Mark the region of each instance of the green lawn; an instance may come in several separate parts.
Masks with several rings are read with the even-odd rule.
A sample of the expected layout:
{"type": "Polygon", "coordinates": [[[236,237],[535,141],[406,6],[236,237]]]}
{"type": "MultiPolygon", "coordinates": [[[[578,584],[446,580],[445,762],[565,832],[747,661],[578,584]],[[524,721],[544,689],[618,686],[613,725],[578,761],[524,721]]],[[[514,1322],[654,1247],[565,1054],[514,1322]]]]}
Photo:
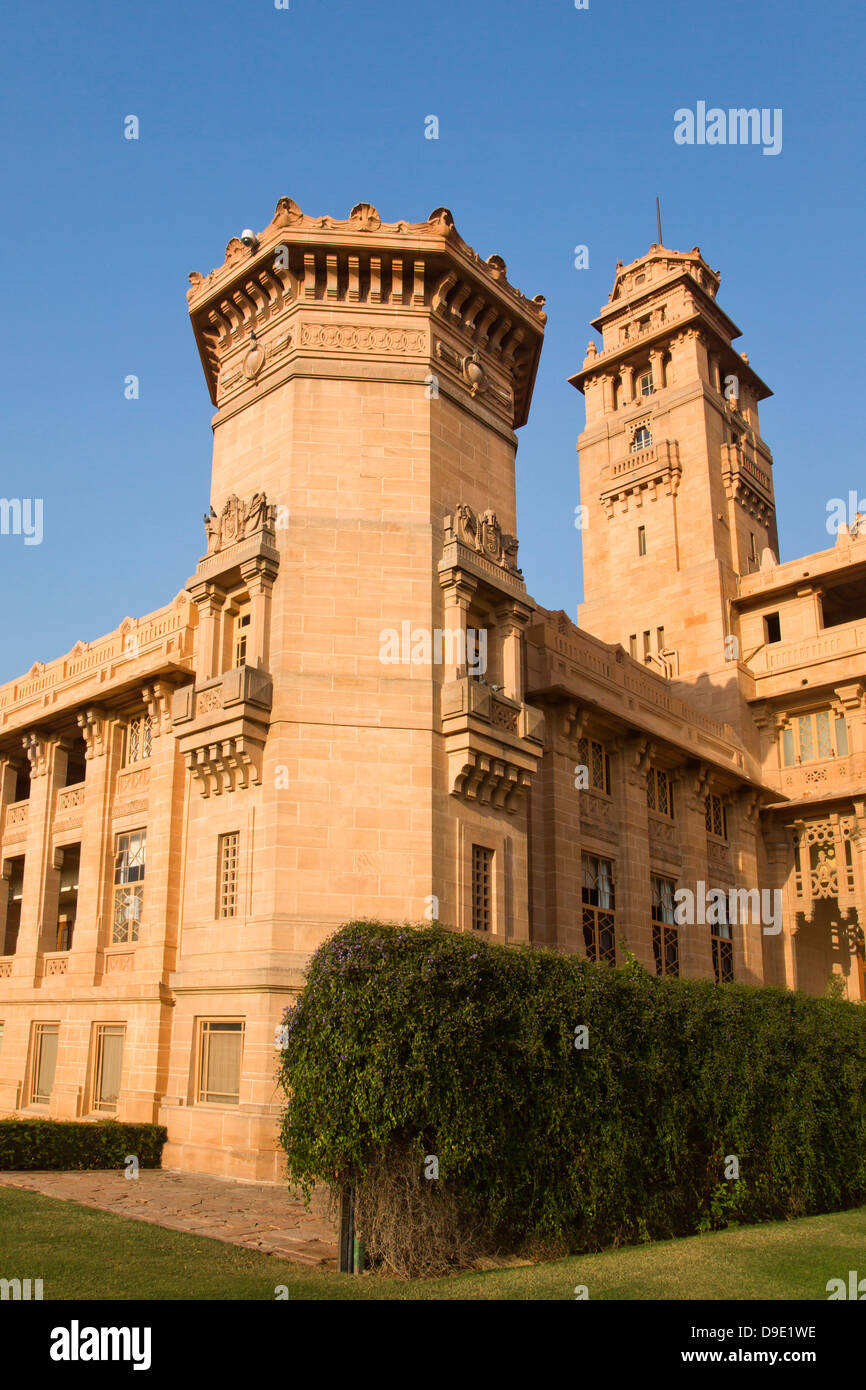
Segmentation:
{"type": "Polygon", "coordinates": [[[0,1187],[0,1278],[43,1278],[45,1299],[208,1299],[247,1300],[274,1299],[276,1285],[287,1285],[290,1299],[466,1299],[571,1300],[576,1285],[587,1285],[590,1299],[827,1299],[826,1282],[862,1265],[866,1231],[866,1208],[787,1223],[774,1223],[537,1264],[472,1273],[445,1279],[411,1282],[374,1276],[350,1277],[319,1271],[206,1238],[189,1235],[25,1191],[0,1187]]]}

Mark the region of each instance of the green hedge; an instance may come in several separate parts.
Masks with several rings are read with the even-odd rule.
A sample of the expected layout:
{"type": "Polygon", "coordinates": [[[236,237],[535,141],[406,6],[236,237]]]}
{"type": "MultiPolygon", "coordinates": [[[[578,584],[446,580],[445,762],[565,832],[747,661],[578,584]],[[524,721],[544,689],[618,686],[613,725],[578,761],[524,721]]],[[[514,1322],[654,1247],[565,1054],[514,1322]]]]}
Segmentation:
{"type": "Polygon", "coordinates": [[[866,1202],[866,1008],[777,989],[654,978],[635,962],[618,970],[538,949],[496,947],[441,929],[352,922],[315,952],[297,1007],[288,1011],[279,1077],[287,1094],[281,1132],[291,1180],[301,1185],[362,1181],[370,1163],[409,1140],[419,1155],[437,1154],[441,1177],[499,1241],[515,1248],[532,1241],[580,1251],[626,1241],[681,1235],[724,1225],[831,1211],[866,1202]],[[576,1026],[588,1027],[588,1050],[575,1049],[576,1026]],[[729,1154],[739,1160],[739,1181],[724,1177],[729,1154]]]}
{"type": "Polygon", "coordinates": [[[111,1120],[90,1123],[47,1120],[0,1120],[0,1170],[77,1170],[123,1168],[128,1155],[136,1155],[140,1167],[158,1169],[167,1135],[165,1127],[153,1124],[123,1123],[111,1120]]]}

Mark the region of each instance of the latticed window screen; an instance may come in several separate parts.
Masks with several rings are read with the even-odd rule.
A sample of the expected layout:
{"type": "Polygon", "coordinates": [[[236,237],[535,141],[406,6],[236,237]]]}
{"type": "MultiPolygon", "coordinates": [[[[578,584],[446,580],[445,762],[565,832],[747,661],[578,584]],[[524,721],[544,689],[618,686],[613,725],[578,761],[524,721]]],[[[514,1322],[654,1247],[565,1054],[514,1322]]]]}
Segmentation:
{"type": "Polygon", "coordinates": [[[493,850],[484,846],[472,845],[472,925],[474,930],[489,931],[492,926],[492,880],[493,850]]]}
{"type": "Polygon", "coordinates": [[[124,765],[129,766],[145,760],[151,756],[152,736],[152,722],[150,716],[145,713],[130,720],[127,724],[126,729],[124,765]]]}
{"type": "Polygon", "coordinates": [[[219,836],[219,877],[218,914],[222,919],[236,916],[237,906],[239,854],[239,832],[232,832],[219,836]]]}
{"type": "Polygon", "coordinates": [[[710,793],[705,800],[705,816],[707,833],[723,839],[727,839],[726,809],[720,796],[710,793]]]}
{"type": "Polygon", "coordinates": [[[117,836],[115,856],[115,881],[112,944],[126,944],[138,941],[143,903],[143,884],[145,873],[146,831],[140,830],[117,836]]]}
{"type": "Polygon", "coordinates": [[[647,777],[647,804],[650,809],[673,819],[674,813],[673,789],[670,777],[665,770],[650,767],[647,777]]]}
{"type": "Polygon", "coordinates": [[[198,1101],[208,1103],[230,1105],[239,1103],[240,1082],[244,1024],[239,1021],[202,1020],[201,1024],[200,1043],[200,1061],[198,1101]]]}
{"type": "Polygon", "coordinates": [[[827,709],[796,717],[782,732],[782,746],[783,764],[787,766],[814,761],[826,760],[838,756],[846,756],[849,750],[846,721],[844,716],[827,709]]]}
{"type": "Polygon", "coordinates": [[[651,875],[652,899],[652,925],[653,949],[657,975],[679,976],[678,931],[675,922],[675,908],[674,897],[676,886],[674,881],[657,875],[651,875]]]}
{"type": "Polygon", "coordinates": [[[48,1105],[53,1088],[58,1047],[59,1024],[36,1023],[34,1027],[32,1076],[31,1085],[30,1103],[36,1105],[48,1105]]]}
{"type": "Polygon", "coordinates": [[[713,964],[716,984],[732,983],[734,979],[733,956],[733,943],[730,923],[726,921],[711,925],[711,937],[713,964]]]}
{"type": "Polygon", "coordinates": [[[582,858],[582,916],[584,939],[587,957],[598,962],[616,965],[615,908],[615,891],[613,877],[613,866],[611,861],[583,853],[582,858]]]}
{"type": "Polygon", "coordinates": [[[586,738],[581,738],[578,743],[578,760],[580,765],[588,769],[588,786],[610,794],[610,760],[602,743],[586,738]]]}
{"type": "Polygon", "coordinates": [[[116,1111],[120,1086],[125,1029],[123,1025],[106,1024],[97,1026],[92,1110],[97,1111],[116,1111]]]}

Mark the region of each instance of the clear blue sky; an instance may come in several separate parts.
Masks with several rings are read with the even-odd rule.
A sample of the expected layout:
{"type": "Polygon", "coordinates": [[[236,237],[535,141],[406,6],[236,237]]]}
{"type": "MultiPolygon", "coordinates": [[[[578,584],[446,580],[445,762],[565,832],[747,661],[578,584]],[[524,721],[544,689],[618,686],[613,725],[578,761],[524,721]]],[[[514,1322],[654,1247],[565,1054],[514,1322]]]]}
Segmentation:
{"type": "Polygon", "coordinates": [[[283,193],[313,215],[343,216],[360,200],[374,203],[385,220],[422,220],[438,205],[450,206],[462,236],[483,255],[503,254],[511,281],[529,295],[546,294],[549,322],[530,422],[520,433],[518,464],[520,558],[531,592],[541,603],[573,612],[581,594],[575,442],[583,423],[583,399],[565,381],[581,364],[592,318],[607,299],[617,258],[629,262],[655,240],[655,195],[661,196],[665,244],[684,250],[697,244],[723,277],[719,301],[744,331],[739,345],[776,394],[762,409],[763,434],[774,451],[782,559],[829,545],[825,526],[827,498],[866,488],[863,443],[863,8],[848,0],[730,0],[726,4],[592,0],[584,12],[568,0],[411,3],[292,0],[286,12],[266,0],[165,0],[137,5],[80,1],[73,5],[15,5],[4,10],[2,44],[4,236],[3,431],[0,497],[44,498],[44,543],[26,548],[22,537],[0,536],[3,629],[0,681],[169,601],[184,585],[204,547],[201,518],[208,501],[212,413],[187,316],[187,273],[222,263],[226,241],[246,226],[262,229],[283,193]],[[757,147],[676,146],[673,137],[675,109],[707,105],[783,108],[783,148],[774,158],[757,147]],[[574,270],[572,249],[583,242],[590,248],[590,269],[574,270]],[[140,117],[140,141],[123,139],[123,118],[140,117]],[[141,399],[124,400],[126,374],[140,376],[141,399]],[[439,116],[440,140],[424,139],[424,117],[439,116]]]}

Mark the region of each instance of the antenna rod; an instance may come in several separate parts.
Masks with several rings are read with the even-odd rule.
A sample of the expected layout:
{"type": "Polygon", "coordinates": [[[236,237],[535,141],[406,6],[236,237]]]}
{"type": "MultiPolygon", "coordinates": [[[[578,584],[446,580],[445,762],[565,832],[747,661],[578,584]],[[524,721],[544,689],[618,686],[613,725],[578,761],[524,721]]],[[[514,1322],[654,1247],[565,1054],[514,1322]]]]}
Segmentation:
{"type": "Polygon", "coordinates": [[[660,215],[659,199],[657,195],[656,200],[657,220],[659,245],[663,245],[660,215]]]}

